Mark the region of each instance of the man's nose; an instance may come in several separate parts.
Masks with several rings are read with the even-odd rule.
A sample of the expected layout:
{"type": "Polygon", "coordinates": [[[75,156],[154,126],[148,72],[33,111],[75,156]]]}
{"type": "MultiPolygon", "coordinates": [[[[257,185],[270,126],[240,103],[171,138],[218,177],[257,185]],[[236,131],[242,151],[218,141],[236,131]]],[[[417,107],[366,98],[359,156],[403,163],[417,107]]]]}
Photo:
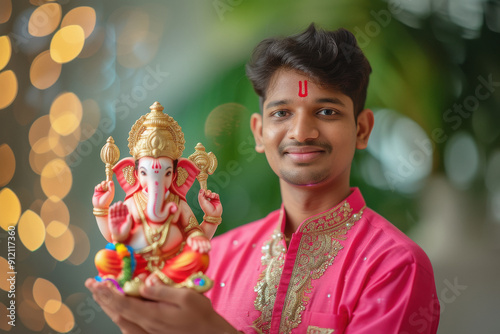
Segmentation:
{"type": "Polygon", "coordinates": [[[318,131],[317,125],[313,117],[309,115],[296,114],[296,116],[293,121],[288,133],[289,133],[289,138],[297,140],[299,142],[305,142],[305,141],[318,138],[319,134],[319,129],[318,131]]]}

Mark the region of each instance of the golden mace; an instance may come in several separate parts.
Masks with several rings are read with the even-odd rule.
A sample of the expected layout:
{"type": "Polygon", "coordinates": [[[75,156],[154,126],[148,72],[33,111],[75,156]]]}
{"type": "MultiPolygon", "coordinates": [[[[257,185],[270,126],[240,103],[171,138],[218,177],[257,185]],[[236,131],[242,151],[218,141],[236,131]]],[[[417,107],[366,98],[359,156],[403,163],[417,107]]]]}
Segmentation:
{"type": "Polygon", "coordinates": [[[200,170],[200,172],[197,177],[200,184],[201,189],[207,190],[207,181],[208,175],[212,175],[217,167],[217,159],[215,155],[211,152],[207,153],[204,146],[200,143],[198,143],[195,148],[195,152],[187,158],[194,163],[200,170]]]}
{"type": "MultiPolygon", "coordinates": [[[[119,160],[120,152],[118,148],[114,143],[114,139],[110,136],[107,140],[106,144],[102,148],[100,154],[101,159],[105,164],[106,183],[112,180],[113,172],[112,168],[116,163],[119,160]]],[[[107,183],[102,187],[105,192],[107,189],[107,183]]]]}

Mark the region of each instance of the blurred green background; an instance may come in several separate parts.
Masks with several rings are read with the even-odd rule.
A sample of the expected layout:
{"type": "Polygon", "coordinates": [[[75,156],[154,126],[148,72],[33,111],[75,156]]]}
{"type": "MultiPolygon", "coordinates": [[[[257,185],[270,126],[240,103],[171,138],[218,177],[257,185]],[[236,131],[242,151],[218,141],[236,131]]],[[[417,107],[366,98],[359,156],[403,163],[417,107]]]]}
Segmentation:
{"type": "MultiPolygon", "coordinates": [[[[223,222],[217,234],[262,217],[281,205],[278,184],[263,155],[255,153],[249,126],[250,114],[259,111],[258,100],[243,70],[255,45],[266,37],[296,34],[313,22],[325,29],[347,28],[355,34],[373,69],[366,106],[376,113],[376,125],[368,149],[357,153],[353,166],[352,185],[360,187],[367,203],[424,247],[433,264],[441,307],[440,333],[499,333],[498,311],[500,266],[500,111],[500,1],[469,0],[313,1],[216,0],[200,1],[22,1],[0,0],[0,212],[0,247],[1,329],[15,333],[71,333],[120,332],[92,300],[82,282],[96,273],[92,256],[105,245],[92,214],[91,198],[94,186],[104,179],[104,167],[98,153],[111,134],[124,157],[128,157],[127,138],[131,126],[157,100],[182,127],[186,138],[185,158],[199,141],[216,154],[220,166],[208,182],[211,189],[219,193],[224,207],[223,222]],[[8,267],[8,228],[16,224],[16,327],[8,325],[9,286],[6,282],[8,267]]],[[[187,200],[200,221],[203,214],[196,202],[196,184],[187,200]]],[[[416,334],[423,328],[421,323],[415,323],[416,334]]],[[[123,199],[123,192],[117,191],[115,200],[123,199]]]]}

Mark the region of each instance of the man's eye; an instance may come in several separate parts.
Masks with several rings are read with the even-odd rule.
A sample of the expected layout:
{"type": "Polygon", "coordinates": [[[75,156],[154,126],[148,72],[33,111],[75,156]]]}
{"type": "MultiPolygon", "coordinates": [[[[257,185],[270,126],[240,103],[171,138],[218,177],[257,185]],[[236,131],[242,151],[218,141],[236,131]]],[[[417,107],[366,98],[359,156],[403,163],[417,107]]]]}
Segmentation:
{"type": "Polygon", "coordinates": [[[336,114],[336,112],[334,110],[330,109],[323,109],[319,111],[318,114],[322,115],[329,116],[336,114]]]}
{"type": "Polygon", "coordinates": [[[275,112],[274,111],[273,116],[278,117],[285,117],[287,115],[287,111],[281,110],[279,110],[275,112]]]}

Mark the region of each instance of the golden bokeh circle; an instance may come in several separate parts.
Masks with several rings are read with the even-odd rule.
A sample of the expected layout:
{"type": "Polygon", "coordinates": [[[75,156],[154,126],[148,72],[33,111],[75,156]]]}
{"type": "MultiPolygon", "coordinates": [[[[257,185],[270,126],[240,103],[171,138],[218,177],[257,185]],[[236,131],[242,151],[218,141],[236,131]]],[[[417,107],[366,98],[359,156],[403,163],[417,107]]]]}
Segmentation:
{"type": "Polygon", "coordinates": [[[0,24],[7,22],[10,18],[12,13],[12,1],[10,0],[0,0],[0,24]]]}
{"type": "Polygon", "coordinates": [[[62,67],[61,63],[54,62],[50,55],[50,51],[46,50],[39,54],[33,61],[30,68],[30,80],[33,85],[34,86],[39,89],[42,90],[46,89],[52,86],[58,79],[61,73],[62,67]]]}
{"type": "Polygon", "coordinates": [[[96,23],[96,14],[95,10],[91,7],[87,6],[81,6],[72,9],[65,15],[62,21],[61,26],[62,27],[73,25],[78,25],[84,30],[84,34],[85,38],[89,37],[89,36],[93,31],[95,27],[96,23]]]}
{"type": "Polygon", "coordinates": [[[36,213],[31,210],[26,210],[21,217],[18,224],[18,232],[19,238],[24,245],[28,250],[33,251],[37,250],[43,243],[45,239],[45,226],[41,218],[36,213]]]}
{"type": "Polygon", "coordinates": [[[0,70],[2,70],[8,63],[11,57],[12,49],[10,40],[8,36],[0,36],[0,70]]]}
{"type": "Polygon", "coordinates": [[[56,220],[52,220],[48,225],[46,229],[47,234],[52,237],[54,238],[58,238],[62,236],[66,231],[68,229],[68,225],[65,224],[56,220]]]}
{"type": "Polygon", "coordinates": [[[48,251],[53,258],[61,262],[65,260],[73,253],[75,245],[75,239],[70,229],[68,227],[60,236],[56,237],[50,236],[52,235],[47,234],[45,241],[45,245],[48,251]]]}
{"type": "Polygon", "coordinates": [[[51,300],[58,301],[60,304],[62,300],[61,295],[57,287],[51,282],[43,278],[37,278],[33,285],[32,291],[34,300],[40,309],[44,309],[46,304],[51,300]]]}
{"type": "Polygon", "coordinates": [[[0,147],[0,187],[7,185],[11,180],[15,172],[16,162],[14,154],[12,150],[8,144],[1,144],[0,147]]]}
{"type": "Polygon", "coordinates": [[[81,130],[79,126],[74,132],[66,136],[60,136],[52,127],[48,136],[49,144],[52,150],[56,155],[60,157],[64,157],[72,153],[77,147],[80,141],[81,130]]]}
{"type": "Polygon", "coordinates": [[[39,175],[41,175],[42,172],[44,167],[51,161],[59,157],[51,150],[48,151],[43,153],[37,153],[32,149],[29,154],[29,160],[30,166],[35,173],[39,175]]]}
{"type": "Polygon", "coordinates": [[[57,3],[48,3],[40,6],[34,10],[30,17],[28,24],[28,31],[32,36],[37,37],[41,37],[46,36],[50,34],[55,31],[60,22],[62,15],[62,11],[61,6],[57,3]]]}
{"type": "Polygon", "coordinates": [[[55,33],[51,41],[50,46],[50,53],[53,60],[58,63],[66,63],[71,61],[79,55],[83,48],[85,40],[85,35],[84,31],[81,26],[75,25],[71,25],[62,28],[55,33]]]}
{"type": "Polygon", "coordinates": [[[33,332],[41,332],[45,326],[45,321],[42,309],[39,308],[33,300],[21,300],[18,311],[19,313],[19,317],[24,325],[33,332]]]}
{"type": "Polygon", "coordinates": [[[47,226],[53,221],[57,221],[67,226],[69,225],[70,217],[69,211],[67,207],[64,202],[57,197],[51,197],[46,199],[42,205],[40,213],[41,218],[44,222],[45,226],[47,226]]]}
{"type": "MultiPolygon", "coordinates": [[[[3,273],[1,274],[6,276],[4,277],[6,278],[7,274],[7,273],[12,271],[9,266],[8,261],[7,259],[1,256],[0,257],[0,273],[3,273]]],[[[0,280],[0,289],[1,289],[5,291],[9,291],[10,289],[10,284],[8,280],[7,279],[1,279],[0,280]]]]}
{"type": "Polygon", "coordinates": [[[50,122],[53,129],[60,135],[66,136],[74,132],[79,127],[82,117],[82,110],[83,108],[79,98],[73,92],[67,92],[59,95],[53,102],[50,109],[50,122]]]}
{"type": "Polygon", "coordinates": [[[0,192],[0,225],[5,231],[9,230],[9,226],[15,226],[19,220],[21,213],[21,204],[17,196],[11,189],[7,188],[3,188],[0,192]]]}
{"type": "Polygon", "coordinates": [[[31,146],[33,150],[37,153],[44,153],[50,150],[50,145],[48,141],[48,137],[49,131],[51,127],[50,119],[49,115],[44,115],[35,120],[32,124],[29,131],[28,139],[31,146]]]}
{"type": "Polygon", "coordinates": [[[8,322],[10,319],[6,317],[11,313],[9,312],[11,311],[7,310],[7,306],[1,302],[0,303],[0,318],[5,320],[0,321],[0,329],[4,331],[9,331],[14,327],[10,325],[9,326],[8,322]],[[8,319],[6,322],[5,319],[8,319]]]}
{"type": "Polygon", "coordinates": [[[47,323],[52,329],[58,332],[62,333],[66,333],[72,330],[75,324],[75,320],[72,312],[67,305],[63,304],[62,303],[58,311],[54,313],[51,313],[44,310],[44,316],[47,323]]]}
{"type": "Polygon", "coordinates": [[[17,78],[15,74],[12,70],[7,70],[9,71],[4,71],[0,73],[0,92],[2,92],[0,95],[0,109],[3,109],[9,106],[15,99],[17,95],[18,91],[18,83],[17,78]]]}
{"type": "Polygon", "coordinates": [[[41,183],[42,189],[47,197],[53,196],[57,196],[58,198],[63,199],[67,195],[71,188],[72,184],[72,175],[70,170],[68,166],[64,160],[60,159],[54,159],[48,163],[43,169],[41,173],[41,183]]]}
{"type": "Polygon", "coordinates": [[[86,233],[80,228],[74,225],[71,225],[70,228],[74,237],[75,241],[75,249],[71,255],[67,260],[74,265],[81,265],[88,257],[90,253],[90,242],[88,237],[86,233]]]}

